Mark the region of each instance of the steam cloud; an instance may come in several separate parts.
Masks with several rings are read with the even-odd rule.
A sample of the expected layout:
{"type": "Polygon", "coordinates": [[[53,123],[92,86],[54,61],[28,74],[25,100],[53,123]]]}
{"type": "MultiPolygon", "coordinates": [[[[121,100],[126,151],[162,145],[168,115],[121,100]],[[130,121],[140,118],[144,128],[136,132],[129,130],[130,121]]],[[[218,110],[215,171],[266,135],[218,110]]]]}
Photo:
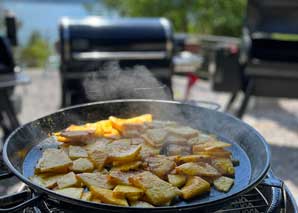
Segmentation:
{"type": "Polygon", "coordinates": [[[86,95],[89,100],[95,101],[99,101],[117,99],[167,99],[165,100],[171,99],[170,91],[166,86],[161,84],[146,67],[142,66],[136,66],[132,68],[121,69],[117,62],[109,62],[104,68],[97,71],[85,78],[83,83],[86,95]]]}

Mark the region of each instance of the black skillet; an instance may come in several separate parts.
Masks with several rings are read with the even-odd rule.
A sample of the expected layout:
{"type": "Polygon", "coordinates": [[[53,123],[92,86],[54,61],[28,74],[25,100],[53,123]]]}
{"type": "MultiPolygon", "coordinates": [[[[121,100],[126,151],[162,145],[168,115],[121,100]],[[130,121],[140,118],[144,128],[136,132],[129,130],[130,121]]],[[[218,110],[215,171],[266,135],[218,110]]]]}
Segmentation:
{"type": "Polygon", "coordinates": [[[111,115],[122,117],[128,117],[135,116],[146,113],[152,113],[155,119],[164,120],[173,120],[218,136],[223,140],[233,144],[231,148],[234,158],[240,160],[240,164],[236,169],[235,183],[231,190],[227,193],[222,193],[212,190],[210,194],[187,201],[178,201],[170,206],[150,208],[146,208],[146,212],[160,212],[192,210],[203,207],[217,205],[251,189],[261,182],[268,172],[270,165],[270,153],[268,145],[264,139],[258,132],[248,125],[232,116],[213,110],[172,101],[146,100],[118,100],[112,101],[100,102],[67,108],[29,123],[16,129],[7,139],[3,149],[3,157],[6,164],[11,172],[36,192],[37,196],[26,204],[35,202],[42,197],[45,198],[68,203],[73,205],[92,209],[121,212],[142,211],[140,208],[123,207],[105,204],[99,204],[70,198],[41,187],[30,181],[28,177],[33,174],[33,169],[44,148],[55,146],[54,140],[48,138],[49,134],[65,128],[71,124],[77,124],[95,121],[108,118],[111,115]]]}

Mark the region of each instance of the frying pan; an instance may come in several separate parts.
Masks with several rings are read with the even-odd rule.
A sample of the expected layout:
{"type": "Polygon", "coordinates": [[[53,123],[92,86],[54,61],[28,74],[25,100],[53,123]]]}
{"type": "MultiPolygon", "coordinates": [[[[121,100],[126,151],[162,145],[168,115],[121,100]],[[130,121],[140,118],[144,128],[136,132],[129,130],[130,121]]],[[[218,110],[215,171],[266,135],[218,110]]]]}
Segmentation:
{"type": "Polygon", "coordinates": [[[75,199],[61,195],[33,183],[28,178],[33,172],[37,161],[46,147],[51,147],[55,146],[55,141],[49,138],[49,134],[65,128],[71,124],[77,124],[95,121],[108,118],[111,115],[122,117],[128,117],[135,116],[146,113],[152,113],[155,119],[164,120],[172,120],[216,135],[223,140],[233,144],[230,150],[233,154],[233,157],[240,160],[240,164],[236,169],[235,183],[231,190],[227,193],[222,193],[212,190],[209,195],[193,199],[189,201],[178,201],[170,206],[150,208],[146,208],[146,212],[157,212],[180,211],[195,209],[203,207],[216,205],[233,198],[253,188],[263,180],[269,169],[270,165],[270,153],[269,148],[263,137],[254,129],[240,120],[234,117],[224,113],[209,109],[173,101],[147,100],[131,100],[118,100],[92,103],[68,108],[44,117],[24,125],[15,130],[7,139],[3,149],[3,158],[10,171],[17,177],[35,191],[38,196],[26,202],[35,202],[42,197],[53,200],[60,201],[77,206],[109,212],[116,211],[131,212],[142,211],[141,208],[124,207],[106,204],[99,204],[75,199]]]}

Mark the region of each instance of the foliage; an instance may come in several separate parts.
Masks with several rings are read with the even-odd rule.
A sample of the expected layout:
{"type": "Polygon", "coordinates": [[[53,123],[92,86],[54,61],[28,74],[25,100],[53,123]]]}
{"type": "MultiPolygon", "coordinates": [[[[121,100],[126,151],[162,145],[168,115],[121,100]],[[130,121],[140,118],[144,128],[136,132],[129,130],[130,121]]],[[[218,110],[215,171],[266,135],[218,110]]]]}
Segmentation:
{"type": "MultiPolygon", "coordinates": [[[[198,33],[221,35],[239,36],[241,32],[241,28],[243,20],[244,11],[246,4],[246,0],[105,0],[99,1],[97,2],[102,4],[108,8],[118,11],[122,16],[135,17],[165,17],[172,21],[175,30],[179,32],[198,33]]],[[[86,9],[93,10],[90,6],[86,9]]]]}
{"type": "Polygon", "coordinates": [[[33,31],[25,47],[21,49],[20,54],[20,60],[25,64],[30,67],[40,67],[44,65],[47,59],[50,55],[51,54],[51,50],[47,41],[41,36],[39,32],[35,31],[33,31]]]}

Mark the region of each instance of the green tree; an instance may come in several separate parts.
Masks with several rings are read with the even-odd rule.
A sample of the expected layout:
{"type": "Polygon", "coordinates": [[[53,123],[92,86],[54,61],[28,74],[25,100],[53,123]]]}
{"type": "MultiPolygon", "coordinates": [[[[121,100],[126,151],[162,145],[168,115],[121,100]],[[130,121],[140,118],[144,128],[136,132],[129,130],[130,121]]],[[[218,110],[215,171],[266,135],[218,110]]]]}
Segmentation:
{"type": "Polygon", "coordinates": [[[48,57],[50,56],[51,52],[52,52],[48,43],[41,35],[38,31],[33,31],[25,47],[21,49],[20,54],[20,60],[25,64],[30,67],[40,67],[44,65],[48,57]]]}
{"type": "MultiPolygon", "coordinates": [[[[246,7],[246,0],[104,0],[100,1],[98,0],[98,3],[102,4],[110,9],[118,11],[120,15],[128,17],[166,17],[173,23],[174,29],[178,32],[197,33],[221,35],[238,36],[241,34],[241,28],[243,20],[245,5],[246,7]]],[[[92,12],[92,7],[89,6],[85,8],[92,12]]]]}

